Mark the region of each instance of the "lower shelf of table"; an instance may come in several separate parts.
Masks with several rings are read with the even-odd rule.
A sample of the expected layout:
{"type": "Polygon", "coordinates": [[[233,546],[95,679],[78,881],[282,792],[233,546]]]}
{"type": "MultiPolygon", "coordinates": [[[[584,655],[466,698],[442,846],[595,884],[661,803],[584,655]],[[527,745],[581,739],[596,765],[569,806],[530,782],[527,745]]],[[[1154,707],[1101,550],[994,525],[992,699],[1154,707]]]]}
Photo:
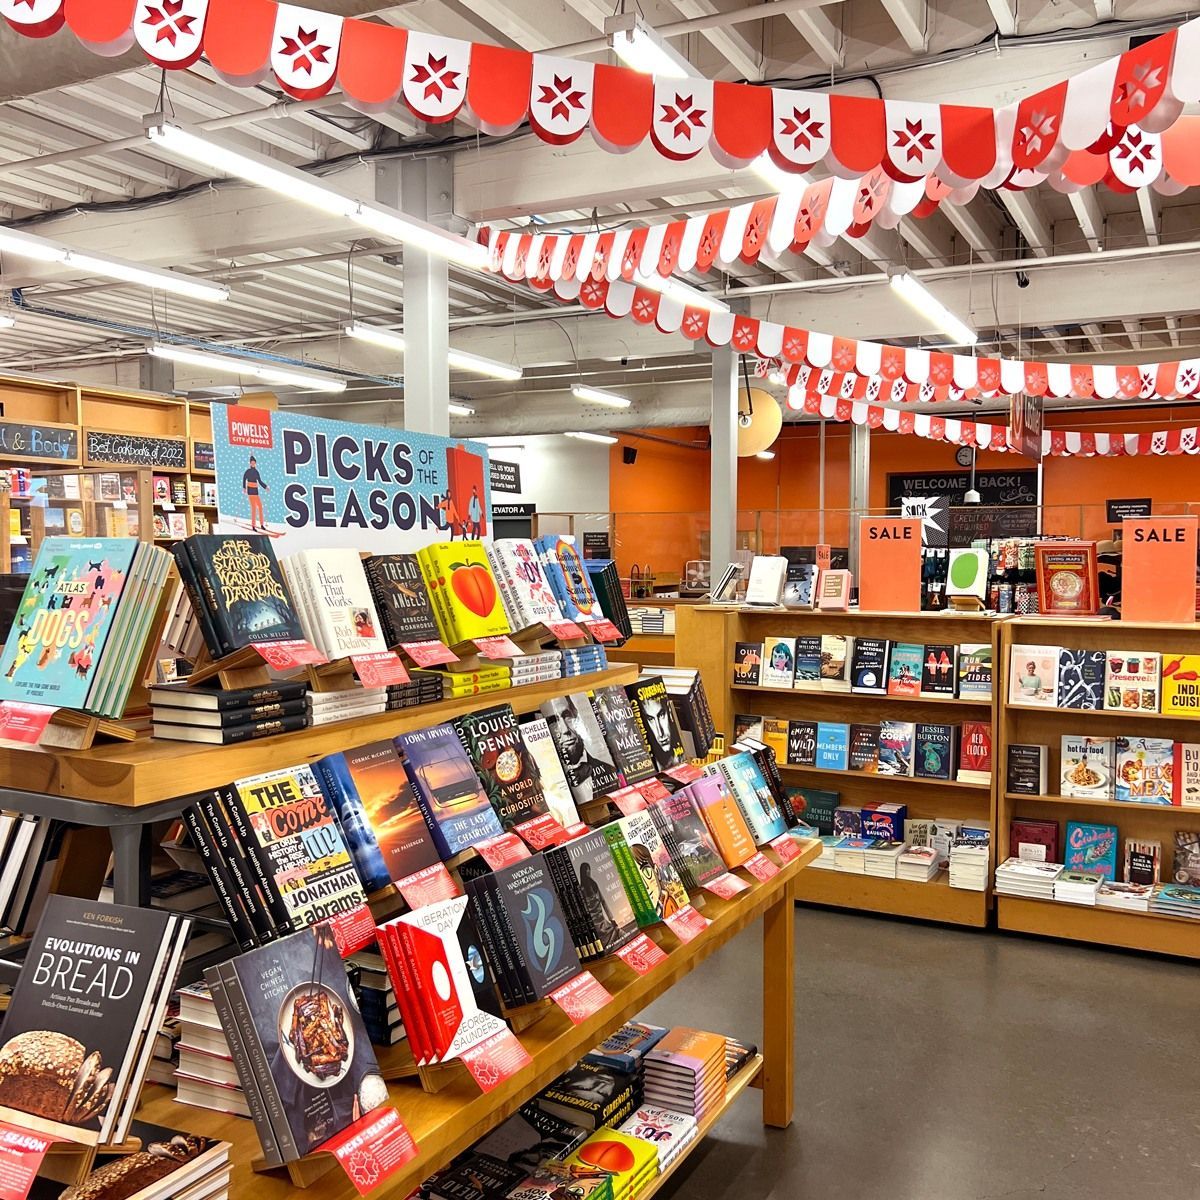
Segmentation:
{"type": "Polygon", "coordinates": [[[922,883],[821,869],[807,869],[797,878],[796,893],[797,900],[849,909],[982,928],[986,926],[988,919],[988,893],[949,887],[947,872],[943,872],[933,881],[922,883]]]}
{"type": "Polygon", "coordinates": [[[1128,912],[1109,908],[1073,905],[1055,901],[1006,896],[996,896],[997,920],[999,929],[1200,959],[1200,920],[1177,918],[1155,913],[1128,912]]]}

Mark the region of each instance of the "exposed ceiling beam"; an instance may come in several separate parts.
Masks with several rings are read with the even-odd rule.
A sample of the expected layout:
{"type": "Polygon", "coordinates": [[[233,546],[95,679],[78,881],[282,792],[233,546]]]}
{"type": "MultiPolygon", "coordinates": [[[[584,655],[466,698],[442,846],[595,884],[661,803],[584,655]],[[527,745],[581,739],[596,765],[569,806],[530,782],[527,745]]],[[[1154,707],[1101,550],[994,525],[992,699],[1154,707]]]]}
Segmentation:
{"type": "Polygon", "coordinates": [[[605,19],[612,14],[611,6],[606,5],[597,0],[566,0],[570,7],[596,29],[603,30],[605,19]]]}
{"type": "Polygon", "coordinates": [[[1023,235],[1033,254],[1038,257],[1045,257],[1051,253],[1053,246],[1053,234],[1041,203],[1032,191],[1015,191],[1000,189],[997,194],[1000,200],[1023,235]]]}
{"type": "MultiPolygon", "coordinates": [[[[745,36],[734,28],[712,28],[700,31],[702,36],[727,60],[741,78],[751,81],[760,81],[763,77],[761,51],[749,42],[745,36]]],[[[695,18],[711,15],[719,11],[718,6],[711,0],[672,0],[675,8],[686,17],[695,18]]]]}
{"type": "Polygon", "coordinates": [[[840,68],[845,65],[844,40],[841,31],[823,11],[816,9],[810,11],[796,11],[788,14],[788,20],[826,66],[840,68]]]}
{"type": "Polygon", "coordinates": [[[1094,252],[1099,252],[1103,249],[1105,228],[1105,215],[1094,189],[1089,187],[1067,194],[1072,210],[1090,249],[1094,252]]]}
{"type": "Polygon", "coordinates": [[[948,241],[939,236],[939,231],[932,218],[904,218],[899,224],[898,229],[900,236],[922,256],[931,266],[942,266],[949,265],[952,257],[952,248],[948,241]]]}
{"type": "Polygon", "coordinates": [[[1138,205],[1146,240],[1148,245],[1160,245],[1161,229],[1161,198],[1149,188],[1141,188],[1136,191],[1138,205]]]}
{"type": "Polygon", "coordinates": [[[959,205],[948,202],[941,206],[941,211],[959,234],[967,243],[976,256],[985,261],[995,261],[998,257],[999,232],[994,225],[990,229],[980,220],[974,204],[959,205]]]}
{"type": "Polygon", "coordinates": [[[915,53],[923,53],[928,47],[928,31],[929,15],[926,0],[881,0],[884,7],[908,48],[915,53]]]}
{"type": "Polygon", "coordinates": [[[1017,30],[1016,0],[988,0],[988,6],[997,27],[997,32],[1002,36],[1013,36],[1017,30]]]}

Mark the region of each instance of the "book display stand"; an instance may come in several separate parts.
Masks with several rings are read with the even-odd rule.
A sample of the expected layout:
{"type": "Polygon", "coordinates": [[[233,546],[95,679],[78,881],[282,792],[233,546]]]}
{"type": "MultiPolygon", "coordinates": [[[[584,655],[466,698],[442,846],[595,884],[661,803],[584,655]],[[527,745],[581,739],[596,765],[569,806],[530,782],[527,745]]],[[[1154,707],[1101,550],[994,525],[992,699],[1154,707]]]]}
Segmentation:
{"type": "MultiPolygon", "coordinates": [[[[989,643],[996,663],[996,636],[1004,620],[983,614],[931,613],[835,612],[700,605],[677,609],[677,644],[679,660],[700,668],[718,732],[732,734],[735,714],[848,723],[879,723],[882,719],[953,724],[966,720],[991,723],[995,748],[995,711],[999,672],[995,668],[992,700],[886,695],[737,685],[732,682],[735,643],[761,642],[767,637],[833,633],[914,643],[989,643]]],[[[990,893],[950,887],[945,873],[927,884],[827,870],[806,871],[797,885],[797,898],[814,903],[982,928],[989,922],[990,893]]],[[[907,805],[909,817],[957,819],[990,826],[993,848],[997,838],[992,785],[798,766],[779,763],[786,784],[837,792],[841,803],[893,801],[907,805]]],[[[993,773],[1003,757],[993,752],[993,773]]]]}
{"type": "Polygon", "coordinates": [[[39,1174],[57,1182],[69,1185],[81,1185],[94,1168],[97,1156],[121,1156],[136,1153],[142,1148],[141,1139],[133,1137],[116,1144],[99,1144],[95,1134],[80,1128],[77,1140],[69,1140],[64,1136],[63,1127],[56,1122],[48,1122],[30,1114],[0,1106],[0,1121],[55,1139],[42,1162],[39,1174]]]}
{"type": "Polygon", "coordinates": [[[214,661],[210,656],[206,646],[201,649],[194,664],[194,668],[187,681],[189,686],[197,686],[216,677],[222,690],[235,690],[240,688],[269,686],[271,679],[268,668],[261,654],[252,647],[247,646],[214,661]]]}
{"type": "MultiPolygon", "coordinates": [[[[997,765],[997,834],[1005,851],[1013,818],[1037,818],[1064,823],[1069,820],[1116,825],[1118,832],[1117,874],[1120,878],[1125,839],[1156,841],[1161,844],[1162,882],[1171,882],[1172,852],[1177,831],[1200,836],[1200,808],[1062,795],[1061,745],[1063,736],[1096,737],[1152,737],[1187,743],[1200,743],[1200,714],[1185,715],[1033,706],[1011,702],[1008,690],[1013,647],[1042,645],[1074,649],[1157,652],[1167,655],[1200,654],[1200,625],[1151,623],[1084,618],[1064,619],[1029,617],[1003,622],[995,665],[998,699],[998,725],[994,759],[997,765]],[[1048,747],[1047,792],[1041,795],[1008,793],[1005,769],[1009,744],[1040,744],[1048,747]]],[[[1154,912],[1130,911],[997,894],[997,919],[1000,929],[1200,959],[1200,936],[1196,920],[1154,912]]]]}

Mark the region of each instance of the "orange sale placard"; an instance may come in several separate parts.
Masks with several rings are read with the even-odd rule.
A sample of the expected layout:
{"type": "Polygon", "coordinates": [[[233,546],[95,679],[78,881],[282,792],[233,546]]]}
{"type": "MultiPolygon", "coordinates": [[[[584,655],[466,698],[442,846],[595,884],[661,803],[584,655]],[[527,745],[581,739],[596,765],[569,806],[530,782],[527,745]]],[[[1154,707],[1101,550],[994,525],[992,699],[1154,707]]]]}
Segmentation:
{"type": "Polygon", "coordinates": [[[1162,516],[1123,520],[1122,525],[1121,609],[1123,621],[1137,621],[1190,623],[1196,620],[1197,530],[1198,518],[1194,516],[1162,516]]]}
{"type": "Polygon", "coordinates": [[[863,611],[886,611],[919,612],[921,607],[921,520],[906,518],[877,518],[865,517],[860,519],[858,584],[859,588],[859,608],[863,611]]]}

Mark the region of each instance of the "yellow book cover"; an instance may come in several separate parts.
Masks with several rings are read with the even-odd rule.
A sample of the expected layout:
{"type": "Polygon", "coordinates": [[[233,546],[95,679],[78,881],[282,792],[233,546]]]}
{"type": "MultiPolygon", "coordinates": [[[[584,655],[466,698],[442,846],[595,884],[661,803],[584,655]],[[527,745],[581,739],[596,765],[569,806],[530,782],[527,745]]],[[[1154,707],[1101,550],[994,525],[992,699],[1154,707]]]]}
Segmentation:
{"type": "Polygon", "coordinates": [[[652,1171],[657,1165],[657,1149],[653,1144],[608,1126],[602,1126],[566,1159],[567,1166],[577,1169],[599,1169],[611,1174],[614,1195],[622,1194],[629,1183],[642,1178],[647,1171],[652,1171]]]}
{"type": "Polygon", "coordinates": [[[778,763],[787,763],[787,746],[789,722],[785,719],[764,718],[763,723],[763,730],[762,741],[774,751],[778,763]]]}
{"type": "Polygon", "coordinates": [[[1163,651],[1161,674],[1161,710],[1162,714],[1200,715],[1200,655],[1181,655],[1163,651]]]}
{"type": "Polygon", "coordinates": [[[445,640],[452,645],[480,638],[509,634],[511,630],[483,543],[475,539],[455,542],[434,543],[420,552],[435,610],[440,606],[446,623],[445,640]]]}

